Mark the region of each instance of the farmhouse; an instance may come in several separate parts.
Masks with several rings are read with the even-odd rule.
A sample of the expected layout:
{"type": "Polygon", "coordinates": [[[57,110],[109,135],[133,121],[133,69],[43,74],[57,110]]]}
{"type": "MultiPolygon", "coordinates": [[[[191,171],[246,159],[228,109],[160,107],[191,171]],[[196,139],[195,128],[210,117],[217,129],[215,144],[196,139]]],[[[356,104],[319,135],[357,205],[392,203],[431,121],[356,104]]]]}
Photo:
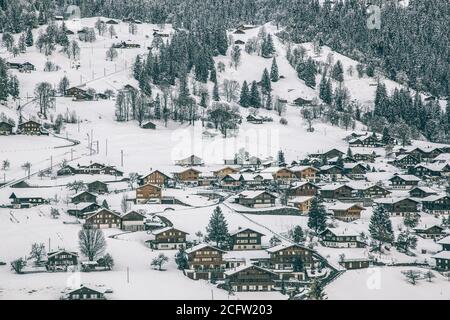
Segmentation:
{"type": "Polygon", "coordinates": [[[186,250],[186,253],[188,257],[188,269],[185,269],[185,274],[190,278],[195,280],[202,279],[209,280],[213,278],[215,279],[219,279],[223,278],[223,274],[226,265],[223,259],[223,255],[225,251],[207,244],[200,244],[198,245],[186,250]]]}
{"type": "Polygon", "coordinates": [[[95,227],[100,229],[107,228],[120,228],[121,224],[121,215],[108,209],[102,208],[97,211],[86,217],[86,224],[91,225],[95,227]]]}
{"type": "Polygon", "coordinates": [[[239,229],[230,233],[232,250],[261,250],[261,237],[265,235],[249,228],[241,229],[240,227],[239,229]]]}
{"type": "Polygon", "coordinates": [[[370,259],[366,258],[342,258],[344,259],[340,259],[339,264],[343,267],[348,270],[355,269],[360,269],[369,268],[369,265],[370,267],[372,261],[370,259]]]}
{"type": "Polygon", "coordinates": [[[17,190],[12,193],[9,198],[11,201],[13,208],[19,209],[22,208],[28,208],[39,205],[48,203],[48,200],[44,199],[40,193],[33,190],[17,190]]]}
{"type": "Polygon", "coordinates": [[[342,167],[335,165],[325,165],[318,168],[320,169],[320,173],[318,173],[322,176],[327,176],[334,180],[341,178],[344,172],[344,170],[342,167]]]}
{"type": "Polygon", "coordinates": [[[251,114],[246,117],[247,122],[249,122],[255,124],[262,124],[264,122],[264,118],[260,116],[251,114]]]}
{"type": "Polygon", "coordinates": [[[235,201],[241,205],[254,208],[259,208],[275,206],[275,201],[277,197],[273,195],[266,191],[251,191],[247,190],[238,194],[235,201]]]}
{"type": "Polygon", "coordinates": [[[8,122],[0,121],[0,135],[11,135],[14,126],[8,122]]]}
{"type": "Polygon", "coordinates": [[[380,185],[368,183],[365,183],[360,185],[358,184],[350,184],[356,191],[356,193],[357,197],[362,198],[367,198],[371,199],[376,198],[383,198],[388,196],[391,192],[380,185]]]}
{"type": "Polygon", "coordinates": [[[38,123],[32,120],[25,122],[18,125],[18,133],[22,134],[31,135],[39,135],[43,134],[41,125],[38,123]]]}
{"type": "Polygon", "coordinates": [[[266,173],[268,174],[272,174],[273,178],[278,182],[285,183],[289,183],[293,181],[298,179],[296,175],[290,169],[282,167],[269,167],[261,171],[262,174],[266,173]]]}
{"type": "Polygon", "coordinates": [[[375,133],[374,134],[364,137],[359,137],[352,140],[348,142],[351,147],[379,147],[383,145],[379,140],[375,133]]]}
{"type": "Polygon", "coordinates": [[[135,211],[130,211],[121,216],[121,229],[125,231],[140,231],[144,230],[145,215],[135,211]]]}
{"type": "Polygon", "coordinates": [[[148,121],[143,123],[142,122],[141,128],[146,129],[156,129],[156,125],[152,122],[148,121]]]}
{"type": "Polygon", "coordinates": [[[229,174],[234,174],[239,172],[239,170],[235,168],[228,166],[227,166],[215,171],[213,171],[214,176],[221,178],[224,177],[229,174]]]}
{"type": "Polygon", "coordinates": [[[104,293],[104,290],[94,289],[90,287],[82,285],[81,286],[81,287],[76,289],[72,289],[64,293],[62,297],[61,296],[61,300],[106,300],[104,293]]]}
{"type": "Polygon", "coordinates": [[[153,239],[146,241],[152,249],[165,250],[173,250],[182,248],[186,248],[186,237],[187,233],[173,227],[167,227],[159,229],[152,231],[153,239]]]}
{"type": "Polygon", "coordinates": [[[227,280],[233,291],[239,292],[248,291],[273,291],[275,284],[275,280],[279,277],[276,273],[258,266],[252,265],[243,265],[233,270],[229,270],[224,273],[227,280]]]}
{"type": "Polygon", "coordinates": [[[46,269],[50,271],[57,271],[55,270],[67,271],[67,266],[76,266],[78,263],[78,253],[64,250],[59,250],[47,253],[46,264],[46,269]]]}
{"type": "Polygon", "coordinates": [[[363,207],[357,204],[353,203],[342,203],[340,202],[328,208],[333,212],[335,218],[339,220],[347,222],[352,221],[359,219],[360,219],[361,215],[361,211],[365,210],[363,207]]]}
{"type": "Polygon", "coordinates": [[[410,154],[405,154],[398,156],[392,163],[396,166],[403,169],[406,168],[414,166],[420,162],[417,158],[410,154]]]}
{"type": "Polygon", "coordinates": [[[343,172],[346,175],[352,179],[365,179],[365,174],[366,174],[368,170],[366,166],[361,163],[344,163],[343,172]]]}
{"type": "Polygon", "coordinates": [[[270,248],[266,250],[270,255],[270,261],[271,269],[280,270],[288,270],[292,271],[295,258],[298,258],[302,260],[305,266],[311,266],[313,263],[313,251],[310,249],[300,245],[296,244],[287,245],[281,244],[270,248]]]}
{"type": "Polygon", "coordinates": [[[245,42],[241,40],[240,41],[239,39],[235,41],[234,44],[237,45],[245,45],[245,42]]]}
{"type": "Polygon", "coordinates": [[[150,200],[155,200],[159,203],[161,200],[162,196],[161,187],[151,184],[147,184],[142,186],[141,186],[136,189],[136,203],[139,204],[147,203],[150,200]]]}
{"type": "Polygon", "coordinates": [[[229,174],[225,175],[220,181],[220,184],[222,188],[231,189],[236,189],[240,188],[241,184],[242,184],[240,178],[241,178],[241,174],[237,173],[233,174],[229,174]]]}

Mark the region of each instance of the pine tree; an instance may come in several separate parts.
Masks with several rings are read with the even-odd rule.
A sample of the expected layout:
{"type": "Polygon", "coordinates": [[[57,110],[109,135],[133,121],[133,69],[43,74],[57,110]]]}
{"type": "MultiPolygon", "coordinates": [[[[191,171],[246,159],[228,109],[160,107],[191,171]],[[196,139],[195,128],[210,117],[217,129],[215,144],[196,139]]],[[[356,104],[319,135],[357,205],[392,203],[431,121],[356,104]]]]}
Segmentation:
{"type": "Polygon", "coordinates": [[[239,103],[242,107],[246,108],[250,107],[250,95],[248,85],[246,81],[244,80],[241,90],[239,103]]]}
{"type": "Polygon", "coordinates": [[[13,75],[9,78],[8,85],[8,94],[15,99],[19,98],[20,91],[19,82],[17,76],[13,75]]]}
{"type": "Polygon", "coordinates": [[[272,61],[271,71],[270,73],[270,77],[271,81],[276,82],[279,80],[279,74],[277,62],[275,56],[272,61]]]}
{"type": "Polygon", "coordinates": [[[308,227],[313,230],[317,234],[325,230],[326,226],[326,211],[324,206],[322,202],[316,197],[314,197],[311,203],[311,207],[308,216],[308,227]]]}
{"type": "Polygon", "coordinates": [[[319,96],[325,103],[330,105],[332,102],[332,92],[331,81],[328,79],[327,78],[325,73],[322,77],[319,87],[319,96]]]}
{"type": "Polygon", "coordinates": [[[137,55],[135,61],[133,65],[133,75],[136,80],[139,80],[142,72],[143,70],[143,66],[142,61],[140,55],[137,55]]]}
{"type": "Polygon", "coordinates": [[[157,120],[161,119],[161,103],[160,96],[159,92],[156,96],[155,100],[153,106],[154,104],[154,115],[157,120]]]}
{"type": "Polygon", "coordinates": [[[260,108],[261,106],[261,100],[258,87],[256,81],[253,81],[251,86],[250,93],[250,106],[256,108],[260,108]]]}
{"type": "Polygon", "coordinates": [[[350,146],[347,150],[347,153],[346,154],[348,158],[353,158],[353,154],[351,149],[350,146]]]}
{"type": "Polygon", "coordinates": [[[212,97],[214,101],[220,101],[220,98],[218,85],[217,80],[214,84],[213,90],[212,97]]]}
{"type": "Polygon", "coordinates": [[[303,230],[300,225],[296,225],[291,231],[290,229],[290,238],[296,243],[300,243],[304,242],[305,238],[303,230]]]}
{"type": "Polygon", "coordinates": [[[223,214],[219,206],[217,206],[214,210],[209,222],[208,226],[206,227],[207,235],[208,240],[216,242],[216,247],[228,241],[229,236],[228,233],[228,225],[223,214]]]}
{"type": "Polygon", "coordinates": [[[314,279],[310,288],[310,290],[308,294],[308,299],[311,300],[322,300],[326,299],[326,295],[323,291],[323,288],[318,279],[316,279],[318,278],[314,279]]]}
{"type": "Polygon", "coordinates": [[[378,241],[378,250],[381,251],[383,243],[392,243],[394,239],[394,235],[391,222],[389,217],[389,213],[381,206],[378,206],[374,211],[370,219],[369,228],[369,232],[373,239],[378,241]]]}
{"type": "Polygon", "coordinates": [[[9,94],[8,89],[8,78],[7,67],[5,62],[1,57],[0,59],[0,101],[6,101],[7,99],[9,94]]]}
{"type": "Polygon", "coordinates": [[[269,94],[271,91],[272,90],[271,86],[271,82],[269,73],[267,69],[268,68],[265,68],[262,75],[261,82],[262,93],[265,95],[269,94]]]}
{"type": "Polygon", "coordinates": [[[217,81],[217,74],[216,69],[217,68],[213,67],[210,72],[210,78],[209,80],[214,83],[218,82],[217,81]]]}

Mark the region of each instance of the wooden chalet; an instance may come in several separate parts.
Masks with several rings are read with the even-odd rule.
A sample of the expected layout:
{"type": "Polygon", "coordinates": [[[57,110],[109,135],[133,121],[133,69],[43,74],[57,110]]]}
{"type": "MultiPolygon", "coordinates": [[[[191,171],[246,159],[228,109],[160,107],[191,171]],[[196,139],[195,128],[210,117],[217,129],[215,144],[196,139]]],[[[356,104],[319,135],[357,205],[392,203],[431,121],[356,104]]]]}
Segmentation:
{"type": "Polygon", "coordinates": [[[68,266],[76,266],[78,263],[78,253],[61,249],[61,250],[54,251],[47,253],[46,261],[45,263],[47,271],[67,271],[68,266]]]}
{"type": "Polygon", "coordinates": [[[397,174],[390,178],[389,180],[393,189],[409,189],[417,186],[421,179],[413,175],[403,175],[397,174]]]}
{"type": "Polygon", "coordinates": [[[235,174],[228,174],[221,178],[220,181],[220,186],[225,189],[233,189],[235,190],[240,188],[242,184],[241,180],[242,175],[238,173],[233,173],[235,174]]]}
{"type": "Polygon", "coordinates": [[[320,192],[321,197],[325,199],[343,200],[346,199],[353,199],[356,192],[353,188],[348,185],[336,184],[329,184],[331,185],[326,185],[321,187],[320,192]]]}
{"type": "Polygon", "coordinates": [[[329,159],[337,157],[341,157],[345,156],[345,153],[340,150],[334,148],[332,149],[327,151],[323,153],[310,154],[310,157],[315,158],[319,158],[323,159],[324,158],[329,159]]]}
{"type": "Polygon", "coordinates": [[[223,259],[223,255],[225,251],[210,245],[206,244],[200,244],[186,250],[187,257],[188,263],[188,269],[184,270],[186,275],[190,278],[195,280],[200,279],[208,280],[215,279],[223,279],[226,264],[223,259]]]}
{"type": "Polygon", "coordinates": [[[234,269],[225,271],[225,276],[226,280],[233,291],[238,292],[270,291],[274,290],[275,284],[275,280],[278,279],[278,275],[274,272],[264,268],[254,265],[250,264],[249,266],[244,265],[234,269]]]}
{"type": "Polygon", "coordinates": [[[104,295],[104,290],[98,289],[94,289],[91,287],[81,285],[80,288],[74,289],[68,290],[70,291],[65,292],[61,298],[61,300],[106,300],[105,293],[104,295]]]}
{"type": "Polygon", "coordinates": [[[142,180],[142,184],[152,184],[160,187],[165,186],[167,186],[169,182],[171,179],[171,177],[164,173],[158,170],[154,170],[149,174],[143,177],[142,180]]]}
{"type": "Polygon", "coordinates": [[[153,239],[146,241],[152,249],[165,250],[174,250],[182,248],[186,248],[186,236],[189,234],[176,228],[170,226],[152,231],[153,239]]]}
{"type": "Polygon", "coordinates": [[[237,45],[245,45],[245,42],[241,40],[240,41],[239,39],[235,41],[234,44],[237,45]]]}
{"type": "Polygon", "coordinates": [[[119,22],[117,22],[117,21],[113,19],[110,19],[105,22],[106,24],[115,25],[119,24],[119,22]]]}
{"type": "Polygon", "coordinates": [[[289,187],[288,191],[288,195],[289,197],[310,196],[314,196],[318,194],[320,188],[316,185],[310,182],[306,181],[301,181],[299,182],[295,182],[289,187]]]}
{"type": "Polygon", "coordinates": [[[142,214],[138,212],[134,211],[130,211],[121,216],[121,226],[120,228],[125,231],[140,231],[144,230],[144,225],[146,217],[142,214]]]}
{"type": "Polygon", "coordinates": [[[35,121],[32,120],[25,122],[18,125],[18,128],[17,133],[29,135],[39,135],[43,134],[42,128],[41,124],[40,124],[35,121]]]}
{"type": "Polygon", "coordinates": [[[356,197],[359,198],[366,198],[370,199],[379,198],[384,198],[391,194],[391,191],[388,190],[380,185],[367,183],[368,184],[356,185],[351,185],[356,191],[356,197]]]}
{"type": "Polygon", "coordinates": [[[348,222],[360,219],[362,210],[365,210],[364,207],[354,203],[345,203],[339,202],[328,208],[332,211],[335,218],[342,221],[348,222]]]}
{"type": "Polygon", "coordinates": [[[367,167],[364,164],[360,163],[344,163],[343,169],[343,173],[347,176],[352,179],[358,180],[365,179],[365,175],[368,171],[367,167]]]}
{"type": "Polygon", "coordinates": [[[89,202],[85,203],[81,203],[70,205],[69,206],[66,212],[70,215],[75,216],[79,218],[82,218],[88,214],[90,214],[98,210],[98,209],[102,207],[96,203],[89,202]]]}
{"type": "Polygon", "coordinates": [[[316,181],[317,175],[319,173],[319,169],[317,169],[311,166],[294,166],[289,168],[296,176],[299,179],[314,182],[316,181]]]}
{"type": "Polygon", "coordinates": [[[249,207],[253,208],[257,208],[270,207],[275,206],[275,201],[277,197],[274,195],[266,191],[253,191],[247,190],[238,194],[235,200],[238,204],[249,207]]]}
{"type": "Polygon", "coordinates": [[[402,216],[402,217],[413,214],[418,214],[418,202],[410,198],[387,198],[383,199],[378,199],[375,201],[378,205],[383,207],[391,216],[402,216]]]}
{"type": "Polygon", "coordinates": [[[371,266],[372,262],[369,258],[344,258],[339,261],[339,264],[343,267],[348,270],[357,269],[363,269],[368,268],[371,266]]]}
{"type": "Polygon", "coordinates": [[[330,178],[333,180],[339,179],[343,177],[344,171],[345,170],[341,167],[337,165],[324,165],[319,168],[320,172],[319,171],[320,176],[325,176],[330,178]]]}
{"type": "Polygon", "coordinates": [[[410,154],[403,154],[399,156],[393,161],[392,162],[393,164],[398,167],[404,169],[415,166],[416,165],[420,162],[417,158],[410,154]]]}
{"type": "Polygon", "coordinates": [[[242,228],[244,229],[239,228],[239,229],[230,233],[231,243],[232,250],[261,250],[261,238],[265,235],[249,228],[242,228]]]}
{"type": "Polygon", "coordinates": [[[438,240],[443,238],[447,235],[444,231],[445,229],[439,225],[434,225],[428,226],[424,225],[426,226],[419,226],[414,228],[414,233],[419,236],[425,239],[431,239],[438,240]]]}
{"type": "Polygon", "coordinates": [[[423,198],[434,195],[437,195],[437,192],[429,187],[418,186],[413,188],[408,192],[410,197],[417,198],[423,198]]]}
{"type": "Polygon", "coordinates": [[[83,95],[87,93],[86,90],[82,89],[78,87],[72,87],[66,90],[66,96],[69,97],[75,97],[79,95],[83,95]]]}
{"type": "Polygon", "coordinates": [[[148,203],[150,199],[151,200],[157,201],[159,203],[161,202],[162,194],[161,187],[151,184],[146,184],[142,186],[141,186],[136,189],[136,202],[137,204],[141,204],[148,203]]]}
{"type": "Polygon", "coordinates": [[[358,240],[358,234],[354,231],[347,228],[328,228],[320,234],[321,241],[323,245],[327,247],[338,248],[358,248],[365,247],[365,244],[358,240]]]}
{"type": "Polygon", "coordinates": [[[77,204],[80,203],[87,203],[85,202],[92,203],[96,203],[97,197],[93,194],[87,191],[82,191],[71,197],[71,203],[77,204]]]}
{"type": "Polygon", "coordinates": [[[444,215],[446,214],[450,214],[450,196],[448,195],[431,195],[421,199],[422,203],[422,207],[425,212],[432,214],[440,214],[444,215]]]}
{"type": "Polygon", "coordinates": [[[120,214],[105,208],[102,208],[97,211],[87,216],[85,220],[86,224],[91,225],[95,227],[100,229],[107,228],[121,228],[121,218],[120,214]]]}
{"type": "Polygon", "coordinates": [[[378,138],[375,133],[374,134],[363,137],[359,137],[352,140],[348,142],[350,147],[370,147],[374,148],[375,147],[379,147],[383,146],[383,144],[378,138]]]}
{"type": "Polygon", "coordinates": [[[108,193],[108,185],[105,183],[97,180],[86,184],[89,192],[93,193],[102,194],[108,193]]]}
{"type": "Polygon", "coordinates": [[[312,201],[314,197],[315,196],[297,196],[290,199],[289,198],[287,205],[290,206],[297,208],[300,212],[302,214],[308,214],[311,208],[312,201]]]}
{"type": "Polygon", "coordinates": [[[432,159],[445,152],[440,148],[433,147],[429,148],[424,148],[418,147],[409,151],[408,153],[416,158],[420,161],[427,161],[432,159]]]}
{"type": "Polygon", "coordinates": [[[14,126],[8,122],[0,121],[0,135],[10,135],[14,132],[13,131],[14,126]]]}
{"type": "Polygon", "coordinates": [[[189,168],[178,172],[174,172],[173,175],[175,179],[180,181],[183,182],[198,182],[200,173],[202,173],[200,171],[193,168],[189,168]]]}
{"type": "Polygon", "coordinates": [[[287,245],[281,244],[270,248],[266,250],[270,256],[270,261],[271,269],[278,270],[292,270],[294,261],[296,258],[300,258],[303,262],[304,266],[310,266],[314,263],[313,255],[313,251],[306,247],[297,244],[293,244],[287,245]]]}
{"type": "Polygon", "coordinates": [[[293,101],[293,102],[295,106],[304,107],[302,106],[307,106],[312,104],[312,100],[305,99],[300,97],[299,97],[297,98],[293,101]]]}
{"type": "Polygon", "coordinates": [[[441,251],[431,257],[431,258],[435,260],[435,266],[436,270],[441,271],[450,271],[450,251],[441,251]]]}
{"type": "Polygon", "coordinates": [[[227,176],[225,175],[239,173],[239,170],[235,168],[228,166],[227,166],[213,172],[214,176],[221,178],[227,176]]]}

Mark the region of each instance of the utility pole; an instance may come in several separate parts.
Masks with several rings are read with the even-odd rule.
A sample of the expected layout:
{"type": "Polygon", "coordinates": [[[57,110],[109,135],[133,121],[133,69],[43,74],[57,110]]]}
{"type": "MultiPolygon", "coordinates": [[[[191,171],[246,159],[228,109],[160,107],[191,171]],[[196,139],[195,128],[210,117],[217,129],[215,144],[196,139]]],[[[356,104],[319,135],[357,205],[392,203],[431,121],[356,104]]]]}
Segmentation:
{"type": "Polygon", "coordinates": [[[129,283],[129,267],[127,267],[127,283],[129,283]]]}
{"type": "Polygon", "coordinates": [[[71,162],[73,159],[73,148],[71,148],[71,162]]]}
{"type": "Polygon", "coordinates": [[[53,164],[53,158],[52,160],[53,156],[51,154],[50,160],[51,164],[50,169],[52,172],[53,164]]]}
{"type": "Polygon", "coordinates": [[[123,167],[123,150],[121,150],[121,167],[123,167]]]}
{"type": "Polygon", "coordinates": [[[108,140],[107,138],[105,143],[106,147],[106,157],[108,154],[108,140]]]}
{"type": "Polygon", "coordinates": [[[50,247],[51,242],[51,238],[49,236],[48,243],[48,252],[51,252],[51,245],[50,247]]]}

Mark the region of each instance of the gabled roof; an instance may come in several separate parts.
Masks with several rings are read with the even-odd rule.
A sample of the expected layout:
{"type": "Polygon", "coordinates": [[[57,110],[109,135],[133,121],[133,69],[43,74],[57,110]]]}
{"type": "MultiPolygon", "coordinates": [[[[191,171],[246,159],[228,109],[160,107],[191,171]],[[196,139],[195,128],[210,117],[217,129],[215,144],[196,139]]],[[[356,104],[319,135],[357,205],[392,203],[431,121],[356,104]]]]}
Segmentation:
{"type": "Polygon", "coordinates": [[[361,209],[361,210],[365,210],[365,208],[360,205],[356,203],[347,203],[339,202],[333,205],[328,208],[333,211],[336,210],[347,210],[353,207],[357,207],[361,209]]]}
{"type": "Polygon", "coordinates": [[[290,248],[294,246],[297,247],[310,251],[312,251],[312,250],[304,246],[297,244],[282,244],[266,249],[269,253],[272,253],[280,251],[285,249],[290,248]]]}
{"type": "Polygon", "coordinates": [[[121,216],[123,218],[129,215],[133,214],[138,215],[144,218],[145,220],[146,216],[145,215],[133,210],[129,211],[121,216]]]}
{"type": "Polygon", "coordinates": [[[376,203],[387,204],[393,204],[397,203],[401,201],[408,200],[410,200],[414,202],[418,203],[420,202],[412,198],[408,197],[398,197],[396,198],[382,198],[374,200],[376,203]]]}
{"type": "Polygon", "coordinates": [[[167,178],[171,179],[169,178],[172,178],[167,174],[166,174],[159,170],[154,170],[152,171],[148,174],[143,177],[144,179],[150,175],[154,173],[159,173],[167,178]]]}
{"type": "Polygon", "coordinates": [[[333,191],[343,187],[345,187],[349,188],[353,190],[353,188],[346,184],[329,184],[321,187],[321,190],[329,191],[333,191]]]}
{"type": "Polygon", "coordinates": [[[266,191],[262,190],[245,190],[238,194],[238,197],[243,198],[249,199],[253,199],[264,193],[268,194],[272,197],[276,198],[276,196],[266,191]]]}
{"type": "Polygon", "coordinates": [[[236,230],[232,231],[229,233],[230,235],[231,236],[241,233],[245,231],[251,231],[255,233],[257,233],[263,236],[266,235],[262,233],[254,230],[255,229],[247,228],[239,228],[236,230]]]}
{"type": "Polygon", "coordinates": [[[421,181],[421,179],[414,175],[405,175],[397,174],[395,175],[388,180],[390,180],[395,179],[393,178],[397,177],[405,181],[417,181],[417,182],[421,181]]]}
{"type": "Polygon", "coordinates": [[[288,201],[288,203],[303,203],[307,201],[311,200],[315,197],[313,196],[297,196],[299,197],[295,197],[288,201]]]}
{"type": "Polygon", "coordinates": [[[311,169],[317,172],[320,170],[312,166],[303,166],[297,165],[299,166],[293,166],[289,168],[291,171],[296,172],[305,171],[303,170],[311,169]]]}
{"type": "Polygon", "coordinates": [[[450,260],[450,251],[442,251],[432,256],[431,258],[437,259],[441,259],[450,260]]]}
{"type": "Polygon", "coordinates": [[[120,214],[108,209],[104,208],[100,208],[100,209],[93,213],[87,217],[86,218],[86,219],[90,219],[90,218],[95,216],[101,212],[103,211],[107,211],[107,212],[112,214],[119,218],[121,218],[121,215],[120,214]]]}
{"type": "Polygon", "coordinates": [[[71,199],[73,199],[83,194],[88,194],[96,198],[96,195],[93,194],[87,191],[82,191],[72,196],[71,199]]]}
{"type": "Polygon", "coordinates": [[[321,233],[322,234],[326,232],[326,231],[330,231],[332,233],[336,236],[358,236],[358,233],[355,231],[346,227],[345,228],[341,227],[342,228],[328,228],[321,233]]]}
{"type": "Polygon", "coordinates": [[[60,249],[60,250],[47,253],[47,258],[50,258],[54,256],[58,255],[62,253],[66,253],[71,255],[74,256],[78,257],[78,253],[70,251],[64,250],[65,249],[60,249]]]}
{"type": "Polygon", "coordinates": [[[227,252],[223,250],[213,246],[206,243],[203,243],[199,244],[186,250],[186,253],[189,254],[205,248],[210,248],[224,253],[227,252]]]}
{"type": "Polygon", "coordinates": [[[442,245],[446,244],[444,245],[450,245],[450,235],[438,241],[437,243],[442,245]]]}
{"type": "Polygon", "coordinates": [[[169,227],[160,228],[162,229],[153,230],[152,233],[153,235],[157,235],[165,232],[171,230],[175,230],[181,232],[185,234],[190,234],[188,233],[183,231],[172,226],[167,226],[169,227]]]}

